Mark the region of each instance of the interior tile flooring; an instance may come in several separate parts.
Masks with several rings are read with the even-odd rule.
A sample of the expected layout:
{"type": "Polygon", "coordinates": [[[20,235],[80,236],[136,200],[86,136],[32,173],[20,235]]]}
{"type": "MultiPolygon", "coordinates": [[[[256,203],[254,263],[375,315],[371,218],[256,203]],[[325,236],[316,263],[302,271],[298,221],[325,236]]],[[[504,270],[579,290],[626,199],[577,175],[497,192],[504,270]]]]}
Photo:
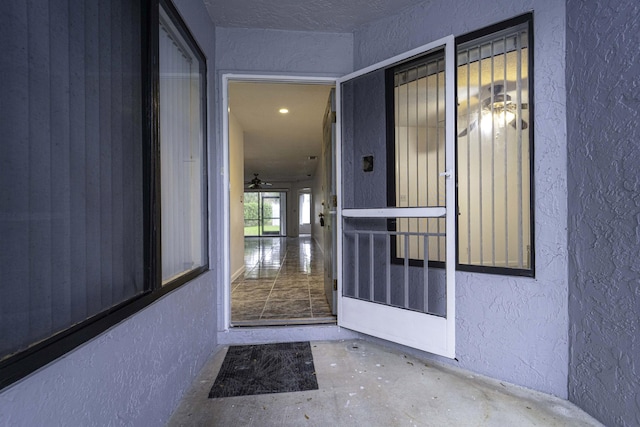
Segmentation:
{"type": "Polygon", "coordinates": [[[332,314],[324,289],[324,261],[321,249],[309,235],[296,238],[276,237],[245,238],[245,273],[232,282],[231,305],[231,321],[233,326],[243,326],[324,323],[335,323],[336,319],[332,314]]]}

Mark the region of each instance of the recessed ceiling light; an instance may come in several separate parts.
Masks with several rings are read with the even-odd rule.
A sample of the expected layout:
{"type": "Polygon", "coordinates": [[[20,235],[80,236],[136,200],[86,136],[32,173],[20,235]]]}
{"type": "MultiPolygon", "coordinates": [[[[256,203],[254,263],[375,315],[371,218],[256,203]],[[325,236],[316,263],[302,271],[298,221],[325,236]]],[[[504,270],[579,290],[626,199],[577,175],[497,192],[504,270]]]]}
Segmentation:
{"type": "Polygon", "coordinates": [[[290,111],[286,108],[282,108],[278,111],[282,114],[286,114],[290,111]]]}

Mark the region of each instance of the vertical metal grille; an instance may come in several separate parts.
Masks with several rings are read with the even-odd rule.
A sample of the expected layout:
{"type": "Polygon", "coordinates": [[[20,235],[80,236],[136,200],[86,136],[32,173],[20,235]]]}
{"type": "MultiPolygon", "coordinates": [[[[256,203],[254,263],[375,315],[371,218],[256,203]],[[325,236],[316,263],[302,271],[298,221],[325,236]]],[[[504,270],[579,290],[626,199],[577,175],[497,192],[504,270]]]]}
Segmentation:
{"type": "Polygon", "coordinates": [[[410,238],[416,237],[424,252],[428,251],[431,240],[446,239],[445,233],[414,233],[361,229],[362,224],[357,220],[353,220],[349,223],[355,228],[344,231],[345,241],[345,260],[350,266],[351,274],[346,275],[343,290],[345,296],[439,316],[446,316],[446,295],[444,271],[440,269],[430,269],[427,262],[420,267],[409,266],[409,247],[410,238]],[[403,266],[395,265],[382,261],[389,259],[390,239],[401,239],[407,247],[403,247],[403,266]]]}
{"type": "MultiPolygon", "coordinates": [[[[396,207],[445,207],[445,182],[440,173],[444,171],[445,157],[445,78],[444,73],[445,61],[442,53],[437,53],[400,67],[394,73],[394,131],[395,153],[395,196],[396,207]]],[[[445,231],[445,218],[398,218],[396,222],[396,257],[400,259],[425,260],[425,254],[429,252],[431,261],[444,261],[445,253],[444,236],[430,238],[427,245],[422,243],[419,233],[439,234],[445,231]]]]}
{"type": "Polygon", "coordinates": [[[529,133],[530,121],[528,105],[529,93],[528,33],[526,23],[488,37],[461,45],[458,49],[458,154],[459,264],[521,269],[531,269],[530,254],[530,148],[529,133]]]}

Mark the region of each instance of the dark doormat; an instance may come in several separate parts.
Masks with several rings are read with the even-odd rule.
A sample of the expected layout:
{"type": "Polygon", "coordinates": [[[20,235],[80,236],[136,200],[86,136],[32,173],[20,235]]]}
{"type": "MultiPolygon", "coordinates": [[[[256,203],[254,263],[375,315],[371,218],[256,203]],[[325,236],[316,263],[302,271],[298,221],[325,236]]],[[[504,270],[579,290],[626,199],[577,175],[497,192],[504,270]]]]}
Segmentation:
{"type": "Polygon", "coordinates": [[[312,390],[318,389],[310,343],[305,342],[257,345],[233,346],[229,348],[217,377],[209,393],[209,398],[215,398],[312,390]]]}

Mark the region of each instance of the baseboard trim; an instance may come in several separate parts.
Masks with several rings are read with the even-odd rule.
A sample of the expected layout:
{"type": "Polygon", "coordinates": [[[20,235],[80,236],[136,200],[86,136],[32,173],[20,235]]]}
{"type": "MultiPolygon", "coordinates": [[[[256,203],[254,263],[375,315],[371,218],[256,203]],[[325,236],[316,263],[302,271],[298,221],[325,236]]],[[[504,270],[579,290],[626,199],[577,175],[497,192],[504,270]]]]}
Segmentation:
{"type": "Polygon", "coordinates": [[[243,274],[245,273],[246,268],[244,265],[234,273],[233,274],[231,277],[231,282],[235,281],[235,280],[243,274]]]}

